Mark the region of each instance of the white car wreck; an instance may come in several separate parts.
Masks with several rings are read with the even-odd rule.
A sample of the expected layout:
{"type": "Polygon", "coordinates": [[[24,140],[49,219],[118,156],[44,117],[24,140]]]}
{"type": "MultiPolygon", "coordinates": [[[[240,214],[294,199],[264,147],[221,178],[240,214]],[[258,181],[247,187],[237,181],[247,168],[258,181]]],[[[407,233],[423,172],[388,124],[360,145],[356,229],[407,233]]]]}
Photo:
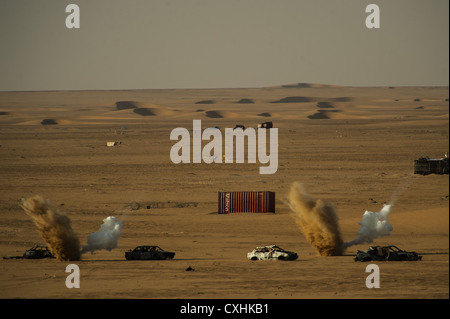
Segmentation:
{"type": "Polygon", "coordinates": [[[247,258],[250,260],[294,260],[298,258],[297,253],[289,251],[285,251],[285,250],[276,245],[272,245],[270,246],[257,247],[251,252],[247,253],[247,258]]]}

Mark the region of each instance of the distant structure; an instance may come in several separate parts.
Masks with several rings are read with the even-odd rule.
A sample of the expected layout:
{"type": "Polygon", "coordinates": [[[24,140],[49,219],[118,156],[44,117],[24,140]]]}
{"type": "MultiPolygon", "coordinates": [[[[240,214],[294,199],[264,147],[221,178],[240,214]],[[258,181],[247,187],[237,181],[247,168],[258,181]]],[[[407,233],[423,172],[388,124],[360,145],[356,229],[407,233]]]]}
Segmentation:
{"type": "Polygon", "coordinates": [[[426,175],[433,174],[449,174],[449,163],[448,152],[446,152],[443,158],[434,158],[422,157],[414,161],[414,174],[426,175]]]}
{"type": "Polygon", "coordinates": [[[218,192],[218,214],[237,213],[266,213],[270,212],[275,213],[275,192],[265,191],[240,191],[236,192],[218,192]]]}

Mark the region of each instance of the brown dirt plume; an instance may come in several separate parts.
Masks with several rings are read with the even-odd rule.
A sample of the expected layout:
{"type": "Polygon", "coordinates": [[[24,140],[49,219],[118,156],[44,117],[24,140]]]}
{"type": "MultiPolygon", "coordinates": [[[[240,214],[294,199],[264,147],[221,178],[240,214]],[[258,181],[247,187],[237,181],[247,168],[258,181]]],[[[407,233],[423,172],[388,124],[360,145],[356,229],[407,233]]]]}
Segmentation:
{"type": "Polygon", "coordinates": [[[70,261],[80,260],[80,243],[78,238],[71,226],[71,221],[67,216],[59,212],[52,210],[49,202],[40,196],[36,195],[36,196],[22,200],[22,207],[25,211],[27,215],[31,217],[38,231],[49,247],[50,250],[55,257],[60,260],[72,260],[70,261]]]}
{"type": "Polygon", "coordinates": [[[318,252],[321,256],[333,256],[342,255],[343,251],[342,244],[343,244],[338,223],[338,218],[335,209],[330,203],[326,203],[319,199],[317,201],[311,198],[301,183],[295,182],[291,187],[289,195],[289,205],[294,213],[294,217],[302,232],[308,241],[318,252]]]}

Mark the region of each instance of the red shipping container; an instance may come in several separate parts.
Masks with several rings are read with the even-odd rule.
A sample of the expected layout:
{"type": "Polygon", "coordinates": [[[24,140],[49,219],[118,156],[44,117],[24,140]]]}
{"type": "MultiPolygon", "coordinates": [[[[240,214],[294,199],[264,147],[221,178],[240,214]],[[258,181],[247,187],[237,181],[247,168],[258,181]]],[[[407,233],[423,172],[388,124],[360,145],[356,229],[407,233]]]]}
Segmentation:
{"type": "Polygon", "coordinates": [[[270,212],[275,213],[275,192],[265,191],[242,191],[238,192],[218,192],[218,214],[235,213],[247,212],[258,213],[263,213],[270,212]]]}

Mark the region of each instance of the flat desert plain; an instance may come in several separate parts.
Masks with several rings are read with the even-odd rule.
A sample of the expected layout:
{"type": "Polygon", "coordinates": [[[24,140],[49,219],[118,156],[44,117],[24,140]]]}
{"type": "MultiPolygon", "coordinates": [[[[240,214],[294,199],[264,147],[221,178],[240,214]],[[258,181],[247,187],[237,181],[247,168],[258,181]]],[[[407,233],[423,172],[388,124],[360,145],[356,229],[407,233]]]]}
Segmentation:
{"type": "Polygon", "coordinates": [[[83,246],[91,233],[97,232],[104,219],[112,215],[122,222],[122,232],[116,249],[83,254],[80,261],[0,259],[0,298],[116,298],[189,299],[268,298],[298,299],[306,298],[449,298],[449,176],[433,174],[425,176],[414,174],[414,160],[421,157],[442,158],[449,148],[449,87],[343,87],[314,84],[295,84],[275,87],[240,89],[206,89],[22,92],[0,92],[0,255],[17,257],[35,244],[45,244],[33,223],[20,206],[21,200],[38,194],[49,200],[54,209],[66,213],[83,246]],[[270,120],[278,130],[278,168],[275,174],[259,175],[260,163],[172,163],[169,152],[176,141],[169,140],[173,128],[182,127],[192,131],[193,120],[201,120],[202,129],[218,125],[222,131],[237,124],[252,127],[270,120]],[[348,247],[342,256],[320,256],[299,229],[286,202],[291,185],[297,181],[302,183],[312,197],[332,204],[336,209],[343,241],[352,241],[360,228],[359,221],[366,210],[378,212],[386,202],[394,202],[388,221],[394,227],[389,236],[376,238],[373,242],[348,247]],[[218,191],[276,191],[276,213],[218,214],[218,191]],[[389,245],[420,253],[424,260],[407,262],[374,262],[380,269],[380,288],[366,288],[366,263],[353,261],[357,250],[366,250],[371,245],[389,245]],[[139,245],[157,245],[176,254],[174,260],[154,261],[126,261],[124,252],[139,245]],[[276,244],[299,255],[296,261],[251,261],[245,256],[257,246],[276,244]],[[66,266],[71,263],[78,265],[80,270],[80,288],[66,288],[66,266]],[[106,147],[108,141],[118,142],[115,147],[106,147]]]}

